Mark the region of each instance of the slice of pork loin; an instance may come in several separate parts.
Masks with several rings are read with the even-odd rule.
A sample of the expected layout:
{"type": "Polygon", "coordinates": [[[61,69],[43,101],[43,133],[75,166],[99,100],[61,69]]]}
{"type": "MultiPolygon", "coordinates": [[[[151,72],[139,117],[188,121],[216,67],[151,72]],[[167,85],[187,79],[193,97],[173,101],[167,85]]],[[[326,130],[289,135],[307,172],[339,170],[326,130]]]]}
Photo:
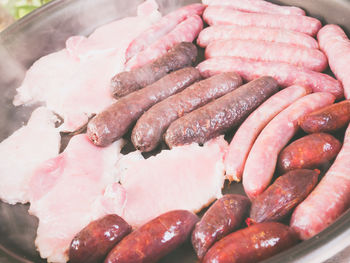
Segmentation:
{"type": "Polygon", "coordinates": [[[39,218],[39,224],[35,243],[40,253],[41,257],[46,258],[50,262],[66,262],[68,259],[67,251],[71,241],[76,234],[91,221],[110,213],[122,214],[125,198],[125,193],[122,187],[118,183],[114,183],[116,177],[114,168],[117,161],[121,157],[120,151],[124,143],[120,140],[105,148],[101,148],[93,145],[89,140],[85,133],[72,137],[65,151],[56,157],[46,161],[39,166],[35,171],[33,176],[30,181],[30,189],[29,194],[31,206],[29,212],[39,218]]]}
{"type": "Polygon", "coordinates": [[[158,154],[147,159],[143,158],[140,152],[131,153],[125,156],[119,161],[117,165],[121,175],[121,183],[126,191],[127,199],[123,216],[126,221],[135,227],[141,225],[155,217],[170,210],[183,209],[197,212],[214,200],[222,196],[221,190],[224,184],[224,172],[223,157],[228,145],[222,136],[207,142],[202,148],[197,144],[193,144],[185,146],[176,147],[171,150],[165,150],[158,154]]]}
{"type": "Polygon", "coordinates": [[[5,202],[12,204],[19,203],[26,203],[29,199],[28,195],[29,181],[35,168],[41,163],[46,160],[57,156],[59,152],[60,142],[61,137],[58,129],[54,127],[57,118],[51,111],[43,107],[38,107],[32,114],[27,124],[16,131],[8,138],[1,142],[0,147],[0,199],[5,202]]]}

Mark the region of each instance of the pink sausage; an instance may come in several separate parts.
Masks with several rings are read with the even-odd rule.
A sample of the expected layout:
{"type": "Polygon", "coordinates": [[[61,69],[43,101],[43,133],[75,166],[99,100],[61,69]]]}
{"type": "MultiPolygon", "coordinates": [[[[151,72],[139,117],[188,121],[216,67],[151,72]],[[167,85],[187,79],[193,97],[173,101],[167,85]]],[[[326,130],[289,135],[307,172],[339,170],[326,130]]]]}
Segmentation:
{"type": "Polygon", "coordinates": [[[295,101],[311,92],[310,89],[300,86],[291,86],[281,91],[274,95],[265,102],[245,120],[236,132],[231,142],[225,157],[225,162],[226,178],[232,181],[241,181],[244,166],[251,147],[261,131],[270,121],[273,118],[279,113],[295,101]]]}
{"type": "Polygon", "coordinates": [[[139,53],[128,61],[126,64],[126,68],[129,69],[142,66],[154,60],[164,54],[176,44],[183,42],[192,42],[196,38],[203,27],[202,19],[199,16],[195,15],[188,18],[179,24],[169,33],[158,40],[153,44],[143,51],[139,53]]]}
{"type": "Polygon", "coordinates": [[[314,36],[316,35],[319,30],[322,26],[320,21],[314,18],[305,16],[293,15],[268,14],[250,13],[237,11],[231,8],[223,6],[208,6],[204,12],[203,17],[206,22],[210,25],[219,25],[232,24],[244,26],[255,26],[273,28],[280,28],[297,31],[314,36]]]}
{"type": "Polygon", "coordinates": [[[202,0],[203,4],[209,5],[222,6],[228,6],[241,11],[259,13],[281,14],[284,15],[305,15],[305,11],[300,8],[292,6],[280,6],[266,1],[260,0],[202,0]]]}
{"type": "Polygon", "coordinates": [[[201,63],[197,66],[203,76],[206,77],[220,73],[233,71],[238,73],[247,82],[262,76],[272,76],[277,80],[280,86],[285,87],[295,85],[299,85],[309,87],[315,92],[328,92],[333,94],[339,99],[343,97],[343,89],[341,83],[330,76],[322,73],[312,71],[308,69],[291,65],[287,63],[277,62],[265,62],[239,58],[229,57],[218,57],[209,59],[201,63]]]}
{"type": "Polygon", "coordinates": [[[295,31],[275,28],[268,28],[251,26],[225,25],[209,26],[200,32],[197,40],[197,44],[202,47],[206,47],[209,43],[216,40],[225,39],[235,39],[256,40],[260,40],[273,42],[290,44],[298,46],[302,46],[308,48],[318,48],[318,42],[312,37],[306,34],[295,31]]]}
{"type": "Polygon", "coordinates": [[[228,40],[218,40],[211,43],[207,46],[205,53],[206,58],[227,56],[238,57],[257,60],[260,61],[268,61],[283,62],[320,72],[326,69],[328,65],[326,57],[320,50],[294,46],[289,44],[281,43],[276,43],[258,40],[250,40],[230,39],[228,40]]]}
{"type": "Polygon", "coordinates": [[[346,131],[343,146],[341,150],[333,164],[319,184],[313,191],[295,210],[291,219],[291,226],[298,234],[300,238],[305,240],[317,234],[334,222],[338,217],[350,207],[350,124],[346,131]]]}
{"type": "Polygon", "coordinates": [[[197,3],[198,4],[193,4],[183,7],[172,12],[164,16],[158,21],[148,29],[142,33],[136,38],[132,41],[128,48],[126,52],[126,59],[128,60],[136,54],[142,51],[160,38],[168,33],[175,28],[177,24],[178,24],[189,17],[195,15],[202,15],[204,10],[205,6],[197,3]]]}
{"type": "Polygon", "coordinates": [[[279,152],[288,143],[298,130],[298,119],[311,112],[331,104],[334,102],[335,98],[332,94],[324,92],[319,92],[308,95],[299,99],[277,115],[260,133],[252,147],[244,167],[243,178],[243,186],[246,193],[251,199],[253,199],[263,192],[268,186],[272,178],[274,173],[279,152]]]}
{"type": "Polygon", "coordinates": [[[318,35],[318,39],[321,50],[325,53],[328,58],[330,67],[333,72],[337,78],[342,82],[344,89],[345,98],[350,100],[350,76],[349,72],[350,62],[350,41],[344,32],[339,26],[335,25],[326,25],[319,31],[318,35]]]}

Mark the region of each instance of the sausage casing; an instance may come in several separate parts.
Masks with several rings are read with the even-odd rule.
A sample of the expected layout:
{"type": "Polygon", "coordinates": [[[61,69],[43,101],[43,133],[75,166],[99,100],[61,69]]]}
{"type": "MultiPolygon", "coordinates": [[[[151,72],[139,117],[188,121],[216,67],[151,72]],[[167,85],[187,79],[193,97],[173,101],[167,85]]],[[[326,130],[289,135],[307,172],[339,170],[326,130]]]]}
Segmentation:
{"type": "Polygon", "coordinates": [[[263,223],[259,223],[233,233],[225,237],[213,245],[209,250],[204,258],[203,263],[214,263],[218,262],[223,263],[255,263],[272,256],[296,244],[298,240],[293,230],[287,226],[276,222],[267,222],[263,223]]]}
{"type": "Polygon", "coordinates": [[[202,259],[209,248],[215,242],[234,230],[238,228],[245,218],[250,207],[250,200],[245,196],[234,194],[228,194],[216,201],[206,212],[201,219],[196,225],[192,233],[192,244],[199,259],[202,259]]]}
{"type": "Polygon", "coordinates": [[[209,78],[196,83],[195,83],[181,92],[166,99],[150,108],[147,112],[143,114],[137,122],[133,130],[131,138],[133,143],[136,148],[142,151],[152,151],[162,139],[162,136],[171,123],[172,122],[177,119],[199,107],[238,88],[242,83],[242,78],[236,73],[232,72],[228,72],[213,76],[209,78]]]}
{"type": "Polygon", "coordinates": [[[195,45],[189,42],[182,42],[176,45],[165,54],[154,61],[146,64],[142,66],[131,70],[127,72],[122,72],[118,74],[113,77],[111,82],[112,90],[112,94],[117,98],[122,97],[128,94],[144,87],[153,83],[163,77],[168,73],[182,68],[187,66],[191,66],[195,62],[197,55],[197,49],[195,45]]]}
{"type": "Polygon", "coordinates": [[[155,262],[162,257],[183,243],[188,237],[194,226],[199,220],[195,214],[185,210],[174,210],[161,215],[142,226],[127,236],[116,246],[113,249],[108,255],[104,263],[147,262],[155,262]]]}
{"type": "Polygon", "coordinates": [[[106,256],[109,251],[125,236],[131,232],[131,226],[125,222],[122,218],[117,215],[107,215],[94,221],[89,224],[76,235],[73,239],[70,246],[69,253],[69,259],[71,263],[78,263],[82,262],[89,263],[98,263],[102,261],[106,256]]]}
{"type": "Polygon", "coordinates": [[[285,172],[291,170],[304,168],[307,169],[319,168],[324,164],[326,164],[336,157],[339,152],[341,148],[341,142],[329,134],[323,133],[315,133],[303,137],[293,142],[283,149],[280,154],[278,158],[277,166],[281,172],[285,172]]]}
{"type": "Polygon", "coordinates": [[[339,102],[318,110],[307,115],[298,122],[300,122],[300,126],[304,131],[308,133],[327,132],[333,132],[341,128],[346,126],[350,121],[350,100],[344,100],[346,101],[339,102]]]}
{"type": "Polygon", "coordinates": [[[173,122],[167,130],[164,137],[167,144],[170,148],[181,145],[188,144],[195,142],[199,143],[203,143],[212,138],[238,125],[254,110],[269,97],[278,91],[278,85],[275,79],[271,77],[262,77],[244,85],[237,89],[192,112],[173,122]]]}
{"type": "Polygon", "coordinates": [[[306,198],[316,185],[318,180],[319,171],[317,170],[298,169],[289,172],[277,178],[275,182],[253,201],[250,213],[251,222],[259,223],[269,221],[278,221],[283,219],[287,215],[301,202],[306,198]]]}

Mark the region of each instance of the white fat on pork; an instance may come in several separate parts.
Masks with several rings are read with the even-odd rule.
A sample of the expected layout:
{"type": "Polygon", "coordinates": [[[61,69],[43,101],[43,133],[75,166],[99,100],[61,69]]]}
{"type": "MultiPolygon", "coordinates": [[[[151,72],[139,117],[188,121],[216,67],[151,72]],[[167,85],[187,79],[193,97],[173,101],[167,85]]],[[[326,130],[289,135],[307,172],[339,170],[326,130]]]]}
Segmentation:
{"type": "Polygon", "coordinates": [[[176,147],[171,150],[165,150],[158,154],[147,159],[143,158],[140,152],[134,152],[127,155],[120,160],[117,165],[121,175],[121,183],[125,189],[127,198],[124,211],[123,218],[134,227],[139,226],[167,211],[178,209],[183,209],[197,212],[217,198],[222,197],[222,190],[224,183],[224,171],[223,158],[227,147],[227,143],[222,136],[210,141],[201,147],[197,144],[193,144],[185,146],[176,147]]]}
{"type": "Polygon", "coordinates": [[[61,138],[58,129],[54,127],[57,118],[51,111],[44,107],[40,107],[33,112],[26,126],[23,126],[0,144],[0,199],[11,204],[28,202],[28,185],[34,169],[42,162],[58,155],[59,151],[61,138]]]}
{"type": "Polygon", "coordinates": [[[128,17],[100,27],[88,37],[76,36],[69,38],[66,43],[66,48],[43,57],[36,61],[28,71],[22,84],[17,90],[17,94],[14,100],[14,105],[30,104],[42,101],[49,108],[57,113],[64,119],[63,130],[68,131],[73,131],[84,125],[92,114],[100,112],[114,101],[110,91],[110,80],[117,73],[124,71],[125,55],[127,49],[132,40],[158,20],[161,16],[157,9],[158,7],[154,0],[148,0],[138,7],[138,15],[134,17],[128,17]]]}
{"type": "Polygon", "coordinates": [[[102,148],[96,146],[91,143],[85,133],[72,137],[65,151],[56,157],[46,161],[39,166],[35,171],[33,176],[30,181],[30,189],[29,194],[31,206],[29,212],[39,218],[39,223],[35,243],[40,253],[41,257],[47,258],[48,262],[64,262],[68,261],[68,249],[71,241],[76,234],[91,221],[108,214],[122,214],[125,201],[125,192],[121,186],[116,181],[116,171],[115,167],[116,163],[121,156],[120,151],[124,143],[122,139],[106,147],[102,148]]]}

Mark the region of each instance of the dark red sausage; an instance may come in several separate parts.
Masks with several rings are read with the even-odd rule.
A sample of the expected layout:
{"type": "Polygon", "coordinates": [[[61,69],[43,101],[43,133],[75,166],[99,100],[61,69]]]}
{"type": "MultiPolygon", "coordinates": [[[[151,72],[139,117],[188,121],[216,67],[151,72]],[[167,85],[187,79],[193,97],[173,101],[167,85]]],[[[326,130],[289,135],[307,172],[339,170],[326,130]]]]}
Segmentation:
{"type": "Polygon", "coordinates": [[[285,148],[283,149],[278,158],[277,166],[281,172],[284,172],[296,169],[305,168],[309,169],[318,168],[332,160],[336,157],[340,150],[342,145],[340,141],[335,138],[331,135],[324,133],[314,133],[301,138],[293,142],[285,148]]]}
{"type": "Polygon", "coordinates": [[[94,117],[89,123],[87,129],[87,135],[93,143],[99,146],[105,146],[122,137],[142,114],[153,105],[171,95],[182,90],[202,78],[197,68],[188,67],[171,73],[145,88],[134,92],[120,99],[116,102],[94,117]]]}
{"type": "Polygon", "coordinates": [[[269,221],[278,221],[282,219],[287,215],[301,202],[307,197],[316,185],[318,180],[319,171],[317,170],[298,169],[289,172],[276,179],[276,181],[253,201],[250,213],[251,222],[259,223],[269,221]]]}
{"type": "Polygon", "coordinates": [[[190,113],[175,121],[170,125],[165,134],[165,141],[170,148],[180,145],[189,144],[194,142],[203,143],[212,138],[238,125],[254,110],[269,97],[278,91],[278,85],[275,79],[271,77],[262,77],[244,85],[237,89],[190,113]]]}
{"type": "Polygon", "coordinates": [[[140,117],[133,130],[131,138],[133,143],[136,148],[142,151],[152,151],[162,139],[162,136],[170,124],[175,120],[181,117],[185,114],[192,111],[197,108],[206,104],[212,100],[222,96],[230,92],[239,87],[242,83],[242,79],[237,73],[231,72],[226,72],[228,73],[219,74],[196,83],[177,94],[170,97],[155,105],[140,117]]]}
{"type": "Polygon", "coordinates": [[[274,222],[266,222],[264,223],[256,224],[228,235],[213,245],[209,250],[204,258],[203,263],[255,263],[270,257],[294,245],[298,242],[296,235],[292,229],[280,223],[274,222]]]}
{"type": "Polygon", "coordinates": [[[196,225],[194,230],[192,233],[192,244],[199,259],[202,259],[207,251],[211,246],[215,242],[239,227],[247,215],[250,207],[250,200],[245,196],[234,194],[228,194],[215,202],[207,211],[196,225]]]}
{"type": "Polygon", "coordinates": [[[189,42],[181,42],[175,46],[164,55],[152,62],[148,63],[143,66],[130,70],[132,71],[124,72],[120,73],[113,77],[111,83],[112,89],[112,93],[115,97],[119,98],[153,83],[163,77],[170,72],[180,69],[187,66],[191,66],[195,62],[197,55],[197,49],[195,45],[189,42]]]}
{"type": "Polygon", "coordinates": [[[126,223],[122,218],[117,215],[108,215],[90,223],[75,236],[71,243],[69,251],[69,262],[74,263],[78,263],[82,262],[87,263],[98,263],[102,261],[107,255],[110,250],[125,236],[131,232],[131,226],[126,223]]]}
{"type": "Polygon", "coordinates": [[[174,210],[161,215],[142,226],[127,236],[116,246],[113,249],[108,255],[104,263],[110,263],[155,262],[183,243],[189,236],[194,226],[199,220],[195,214],[185,210],[174,210]]]}
{"type": "Polygon", "coordinates": [[[298,122],[300,122],[300,126],[304,131],[308,133],[327,132],[332,132],[346,126],[350,121],[350,100],[346,100],[329,106],[311,113],[307,115],[298,122]]]}

